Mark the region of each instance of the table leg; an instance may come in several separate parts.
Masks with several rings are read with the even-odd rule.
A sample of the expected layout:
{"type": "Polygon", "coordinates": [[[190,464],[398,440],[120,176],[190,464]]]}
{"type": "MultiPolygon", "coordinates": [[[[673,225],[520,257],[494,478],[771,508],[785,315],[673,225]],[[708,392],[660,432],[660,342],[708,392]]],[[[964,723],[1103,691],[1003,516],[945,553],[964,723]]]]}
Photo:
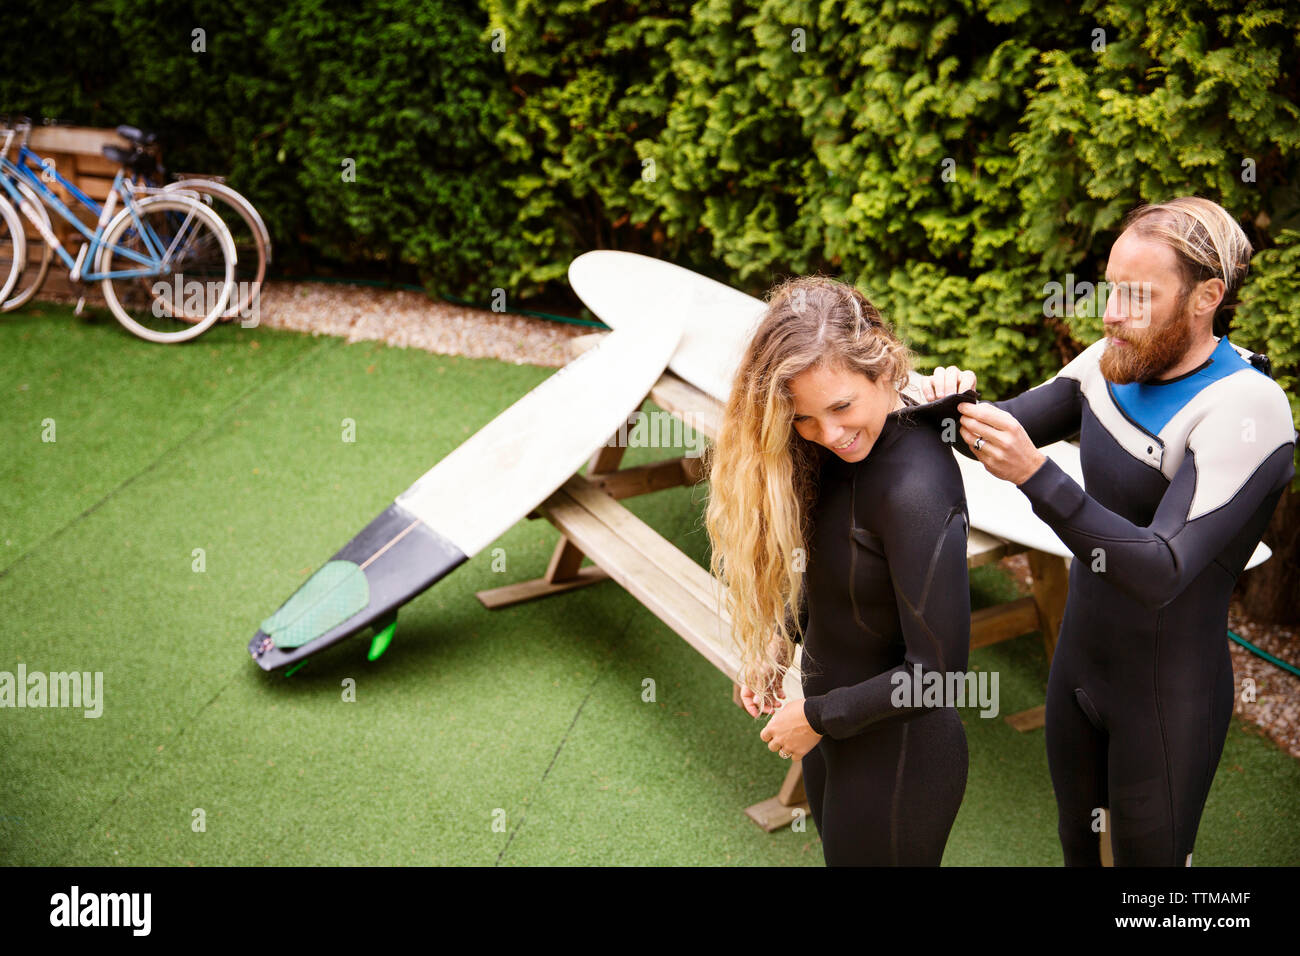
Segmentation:
{"type": "MultiPolygon", "coordinates": [[[[805,819],[809,819],[810,807],[807,801],[803,780],[801,760],[794,760],[788,770],[777,795],[746,808],[745,814],[768,833],[784,827],[791,825],[801,811],[805,819]]],[[[733,683],[733,702],[742,707],[740,685],[733,683]]]]}
{"type": "Polygon", "coordinates": [[[807,800],[803,781],[801,760],[794,760],[788,770],[776,796],[746,808],[745,812],[747,816],[766,831],[771,832],[790,825],[801,815],[805,820],[810,819],[810,806],[807,800]]]}
{"type": "Polygon", "coordinates": [[[1052,659],[1064,613],[1068,592],[1069,563],[1067,559],[1031,549],[1027,555],[1033,580],[1032,591],[1039,610],[1041,630],[1049,663],[1052,659]]]}
{"type": "MultiPolygon", "coordinates": [[[[1040,633],[1042,634],[1049,665],[1053,657],[1068,595],[1068,559],[1036,550],[1029,550],[1027,556],[1032,576],[1032,592],[1038,612],[1040,633]]],[[[1045,723],[1045,704],[1009,715],[1005,719],[1010,725],[1022,732],[1042,727],[1045,723]]]]}
{"type": "MultiPolygon", "coordinates": [[[[584,555],[567,537],[561,536],[552,555],[544,580],[556,584],[576,578],[584,555]]],[[[586,471],[588,477],[598,474],[616,471],[619,467],[627,449],[625,445],[615,444],[607,444],[596,451],[588,461],[586,471]]],[[[619,433],[617,431],[610,441],[614,442],[619,433]]],[[[629,416],[628,423],[634,422],[634,416],[629,416]]]]}
{"type": "MultiPolygon", "coordinates": [[[[487,609],[496,609],[540,597],[548,596],[608,579],[607,573],[598,567],[580,568],[585,554],[562,534],[554,549],[545,575],[541,578],[477,592],[476,596],[487,609]]],[[[600,447],[587,462],[587,476],[617,471],[626,451],[626,446],[615,443],[600,447]]],[[[530,519],[539,517],[539,513],[535,511],[529,514],[530,519]]],[[[629,416],[628,422],[634,421],[635,412],[629,416]]],[[[609,438],[614,442],[619,432],[609,438]]]]}

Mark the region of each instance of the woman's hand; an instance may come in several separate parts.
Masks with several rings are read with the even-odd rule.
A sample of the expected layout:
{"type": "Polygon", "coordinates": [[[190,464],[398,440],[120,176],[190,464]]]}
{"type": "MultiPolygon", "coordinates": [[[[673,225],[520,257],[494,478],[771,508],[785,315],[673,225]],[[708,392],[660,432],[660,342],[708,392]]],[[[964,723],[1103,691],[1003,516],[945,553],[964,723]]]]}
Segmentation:
{"type": "MultiPolygon", "coordinates": [[[[755,690],[746,685],[742,685],[741,692],[741,702],[750,716],[756,718],[763,714],[771,714],[776,713],[777,707],[769,702],[761,710],[757,703],[755,690]]],[[[770,666],[765,670],[769,699],[773,694],[783,705],[784,701],[784,690],[777,682],[777,672],[775,666],[770,666]]]]}
{"type": "MultiPolygon", "coordinates": [[[[774,632],[769,642],[768,657],[762,679],[769,695],[769,700],[773,695],[783,704],[785,699],[781,668],[790,666],[784,640],[778,632],[774,632]]],[[[757,691],[745,685],[741,685],[741,702],[750,716],[756,718],[763,714],[774,714],[777,708],[770,703],[760,709],[757,702],[757,691]]]]}
{"type": "Polygon", "coordinates": [[[760,737],[768,743],[770,750],[783,754],[791,759],[800,759],[818,743],[822,736],[813,731],[804,714],[804,702],[802,698],[796,701],[783,704],[760,733],[760,737]]]}
{"type": "Polygon", "coordinates": [[[930,377],[922,379],[920,386],[923,398],[928,402],[932,402],[952,394],[975,389],[977,380],[974,372],[953,367],[937,367],[930,377]]]}

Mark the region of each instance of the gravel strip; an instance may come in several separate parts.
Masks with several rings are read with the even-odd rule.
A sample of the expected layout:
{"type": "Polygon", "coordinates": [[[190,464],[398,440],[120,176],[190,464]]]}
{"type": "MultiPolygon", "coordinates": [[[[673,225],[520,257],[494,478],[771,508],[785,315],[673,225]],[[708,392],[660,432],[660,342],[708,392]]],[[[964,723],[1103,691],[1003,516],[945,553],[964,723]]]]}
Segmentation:
{"type": "Polygon", "coordinates": [[[456,355],[557,368],[567,364],[566,342],[573,337],[599,330],[593,327],[455,305],[431,299],[420,292],[328,283],[272,282],[265,285],[261,299],[261,323],[268,327],[344,337],[348,342],[377,340],[401,348],[416,348],[439,354],[456,355]]]}
{"type": "MultiPolygon", "coordinates": [[[[560,368],[570,361],[565,342],[574,337],[602,330],[598,327],[572,324],[509,313],[501,313],[434,300],[420,292],[336,283],[282,281],[265,283],[260,298],[260,324],[272,328],[343,337],[349,342],[380,341],[401,348],[416,348],[438,354],[495,359],[506,362],[560,368]]],[[[42,291],[41,300],[73,305],[83,293],[88,305],[107,309],[97,284],[73,292],[50,282],[42,291]]]]}

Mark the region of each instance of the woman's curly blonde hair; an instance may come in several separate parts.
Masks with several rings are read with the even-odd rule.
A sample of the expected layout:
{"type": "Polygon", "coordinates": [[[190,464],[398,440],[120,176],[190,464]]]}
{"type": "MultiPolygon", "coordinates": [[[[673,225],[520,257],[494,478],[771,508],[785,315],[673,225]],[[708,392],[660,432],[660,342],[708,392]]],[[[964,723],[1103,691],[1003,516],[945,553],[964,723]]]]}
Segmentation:
{"type": "Polygon", "coordinates": [[[705,521],[712,546],[711,571],[725,584],[734,638],[742,654],[741,682],[753,690],[760,707],[772,703],[793,658],[793,634],[803,632],[799,622],[807,549],[808,517],[817,492],[816,481],[827,449],[803,439],[793,427],[794,405],[789,383],[801,373],[818,366],[861,373],[873,382],[884,380],[900,390],[907,385],[913,357],[883,322],[877,309],[854,287],[827,277],[812,276],[791,279],[771,290],[766,311],[745,350],[728,399],[717,439],[704,456],[711,486],[705,521]]]}

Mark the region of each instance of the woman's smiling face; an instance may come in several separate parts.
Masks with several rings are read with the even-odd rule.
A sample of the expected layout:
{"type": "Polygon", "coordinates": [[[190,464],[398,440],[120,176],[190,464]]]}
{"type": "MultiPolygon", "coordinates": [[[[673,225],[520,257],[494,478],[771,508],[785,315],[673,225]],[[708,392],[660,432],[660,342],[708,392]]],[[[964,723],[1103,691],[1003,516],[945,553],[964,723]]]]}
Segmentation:
{"type": "Polygon", "coordinates": [[[883,380],[873,383],[866,375],[837,366],[818,365],[808,369],[791,379],[789,386],[794,405],[794,426],[799,435],[808,441],[828,448],[846,462],[859,462],[867,456],[880,434],[888,414],[902,404],[897,389],[883,380]]]}

